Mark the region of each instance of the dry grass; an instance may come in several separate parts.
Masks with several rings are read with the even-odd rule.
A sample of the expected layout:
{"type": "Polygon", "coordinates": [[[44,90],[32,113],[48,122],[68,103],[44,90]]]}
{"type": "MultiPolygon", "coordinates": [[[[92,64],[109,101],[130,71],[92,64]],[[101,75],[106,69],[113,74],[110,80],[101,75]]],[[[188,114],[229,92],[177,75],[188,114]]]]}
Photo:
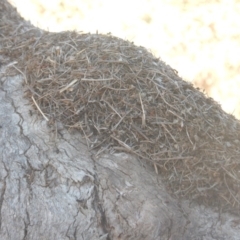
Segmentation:
{"type": "Polygon", "coordinates": [[[5,18],[1,18],[0,22],[1,36],[1,54],[18,62],[12,70],[22,73],[25,79],[26,96],[39,115],[44,117],[54,129],[59,121],[70,131],[80,131],[86,140],[88,147],[98,155],[106,151],[115,152],[124,151],[133,154],[144,161],[148,161],[163,178],[168,187],[175,196],[197,201],[208,206],[215,207],[222,211],[228,211],[239,214],[240,200],[239,190],[240,174],[240,124],[234,117],[224,112],[219,105],[179,77],[176,71],[154,56],[142,47],[138,47],[130,42],[108,35],[94,34],[79,34],[75,32],[49,33],[40,31],[36,29],[27,30],[23,24],[15,27],[6,24],[5,18]]]}

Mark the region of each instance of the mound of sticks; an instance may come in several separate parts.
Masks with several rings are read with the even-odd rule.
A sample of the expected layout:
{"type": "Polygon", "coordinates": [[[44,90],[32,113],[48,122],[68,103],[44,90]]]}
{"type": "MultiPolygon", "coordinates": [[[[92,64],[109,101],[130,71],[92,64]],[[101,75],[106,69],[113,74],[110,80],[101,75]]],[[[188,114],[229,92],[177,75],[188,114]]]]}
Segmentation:
{"type": "Polygon", "coordinates": [[[1,53],[9,59],[13,59],[19,61],[10,69],[22,74],[25,80],[26,96],[39,115],[55,128],[60,121],[69,131],[80,131],[90,149],[98,155],[104,152],[128,152],[151,164],[154,168],[153,174],[160,174],[169,188],[175,196],[189,199],[205,205],[215,207],[224,211],[239,213],[240,201],[239,185],[240,181],[240,124],[234,117],[224,112],[218,104],[178,76],[177,72],[162,61],[156,58],[143,47],[137,47],[132,43],[109,35],[93,34],[81,34],[74,32],[50,33],[34,29],[25,30],[23,25],[8,35],[1,34],[1,53]]]}

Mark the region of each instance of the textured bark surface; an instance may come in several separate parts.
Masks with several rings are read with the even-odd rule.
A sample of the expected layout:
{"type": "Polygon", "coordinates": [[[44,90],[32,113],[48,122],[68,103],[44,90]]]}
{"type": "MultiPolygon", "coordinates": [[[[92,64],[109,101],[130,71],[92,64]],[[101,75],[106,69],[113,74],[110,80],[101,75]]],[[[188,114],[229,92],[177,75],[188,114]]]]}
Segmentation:
{"type": "MultiPolygon", "coordinates": [[[[44,120],[37,118],[32,112],[32,108],[24,97],[23,80],[22,76],[5,77],[5,73],[13,66],[11,62],[6,63],[6,58],[0,68],[0,200],[0,239],[140,239],[161,239],[165,240],[198,239],[240,239],[240,217],[216,213],[210,209],[185,201],[178,201],[170,196],[161,180],[161,176],[157,176],[152,168],[128,154],[107,154],[98,158],[88,150],[84,141],[78,133],[69,133],[63,128],[57,133],[50,130],[44,120]]],[[[2,0],[1,5],[13,11],[6,1],[2,0]]],[[[9,23],[13,15],[9,15],[9,23]]]]}

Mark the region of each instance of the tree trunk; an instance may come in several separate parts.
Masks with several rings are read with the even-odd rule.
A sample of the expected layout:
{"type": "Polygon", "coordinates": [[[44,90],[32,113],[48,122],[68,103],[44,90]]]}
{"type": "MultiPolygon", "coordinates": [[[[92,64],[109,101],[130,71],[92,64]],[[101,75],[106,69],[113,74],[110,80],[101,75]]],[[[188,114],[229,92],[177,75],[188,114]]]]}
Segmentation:
{"type": "MultiPolygon", "coordinates": [[[[159,175],[156,175],[153,168],[143,161],[139,161],[135,156],[125,153],[106,154],[96,157],[88,148],[85,141],[79,133],[70,133],[63,128],[57,133],[49,128],[46,121],[33,114],[33,110],[28,101],[24,98],[23,75],[7,76],[9,69],[14,68],[14,62],[1,56],[1,41],[0,43],[0,59],[1,63],[0,76],[1,85],[0,90],[0,165],[0,239],[103,239],[145,239],[150,240],[160,239],[165,240],[196,239],[240,239],[240,221],[239,216],[234,216],[227,213],[219,214],[210,209],[185,200],[174,199],[168,192],[159,175]]],[[[0,21],[5,21],[13,30],[23,23],[30,28],[15,12],[8,2],[1,0],[0,7],[0,21]]]]}

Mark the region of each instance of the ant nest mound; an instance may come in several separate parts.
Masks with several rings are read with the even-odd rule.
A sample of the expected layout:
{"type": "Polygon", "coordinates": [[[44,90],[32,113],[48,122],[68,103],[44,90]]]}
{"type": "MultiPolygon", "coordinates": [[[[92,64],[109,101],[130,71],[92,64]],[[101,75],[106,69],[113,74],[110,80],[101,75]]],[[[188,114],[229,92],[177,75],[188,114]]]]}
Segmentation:
{"type": "Polygon", "coordinates": [[[168,187],[175,196],[189,199],[205,205],[218,207],[231,212],[239,211],[240,196],[239,192],[240,170],[240,124],[234,117],[224,112],[218,104],[178,76],[177,72],[142,47],[137,47],[132,43],[109,35],[93,34],[79,34],[75,32],[50,33],[46,32],[39,34],[39,30],[29,30],[3,39],[1,53],[19,60],[16,66],[25,76],[26,94],[39,115],[43,116],[52,126],[56,126],[55,122],[60,122],[69,130],[79,130],[85,139],[88,146],[98,154],[108,151],[113,152],[128,152],[153,165],[157,173],[161,175],[168,187]]]}

